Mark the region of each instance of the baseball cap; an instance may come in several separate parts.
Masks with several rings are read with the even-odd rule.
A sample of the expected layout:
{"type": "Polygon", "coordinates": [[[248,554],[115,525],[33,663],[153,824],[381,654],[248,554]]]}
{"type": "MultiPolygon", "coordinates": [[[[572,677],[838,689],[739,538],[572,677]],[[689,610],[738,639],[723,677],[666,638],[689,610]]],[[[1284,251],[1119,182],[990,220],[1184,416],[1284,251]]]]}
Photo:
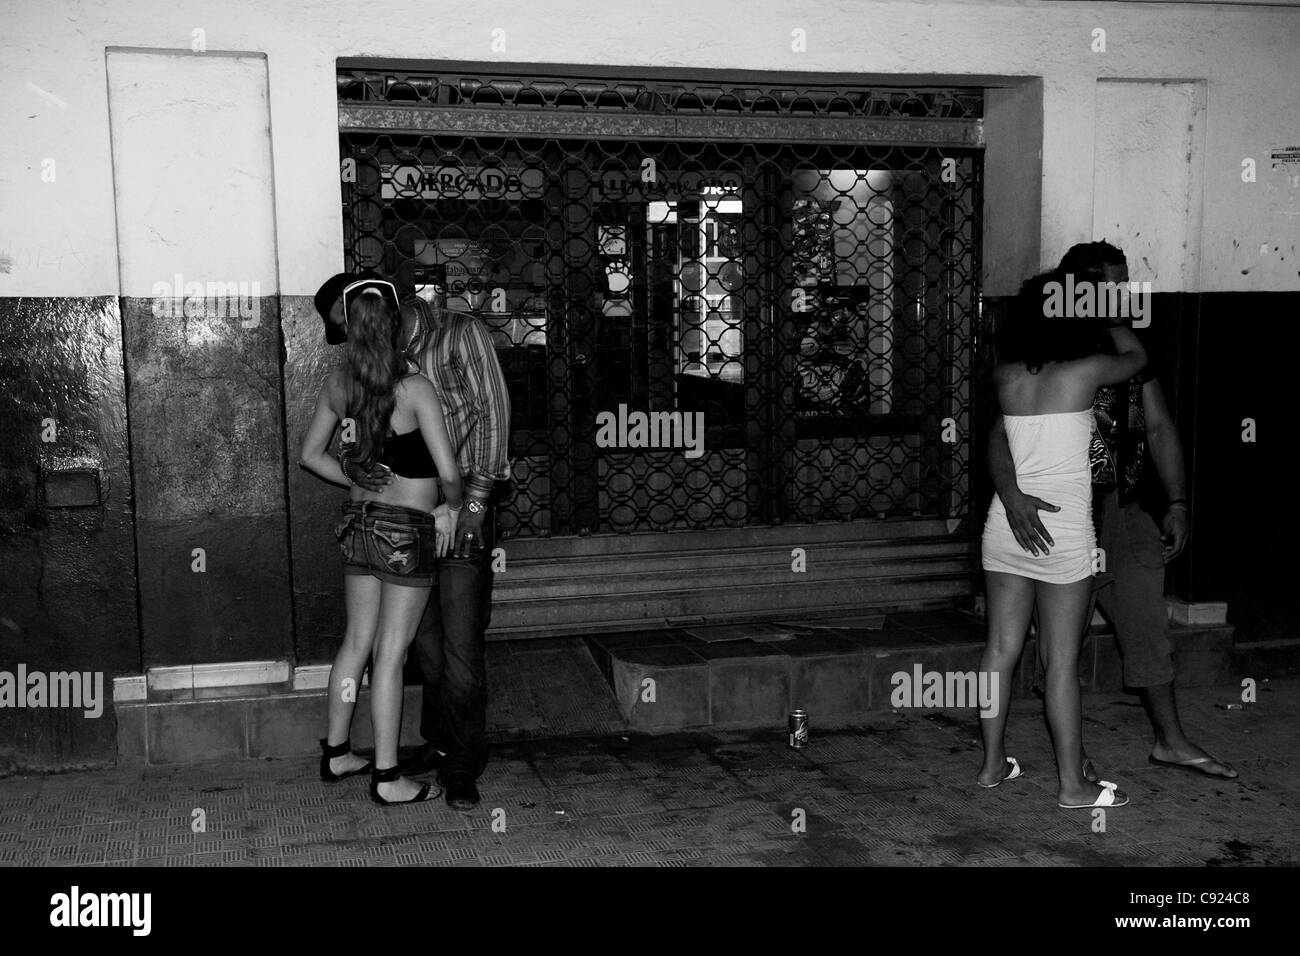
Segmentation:
{"type": "Polygon", "coordinates": [[[382,280],[381,276],[372,271],[363,271],[355,274],[339,273],[326,280],[315,294],[314,305],[324,324],[325,337],[328,344],[337,345],[346,342],[346,330],[330,322],[329,315],[330,311],[335,302],[339,300],[345,288],[352,283],[359,280],[382,280]]]}

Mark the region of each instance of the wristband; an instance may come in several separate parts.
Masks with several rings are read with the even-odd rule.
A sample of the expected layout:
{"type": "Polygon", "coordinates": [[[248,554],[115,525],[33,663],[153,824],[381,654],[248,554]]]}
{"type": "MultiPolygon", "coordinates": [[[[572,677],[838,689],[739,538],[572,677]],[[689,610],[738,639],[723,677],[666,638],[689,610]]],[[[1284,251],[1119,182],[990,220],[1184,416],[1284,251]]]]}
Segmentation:
{"type": "Polygon", "coordinates": [[[1180,505],[1189,510],[1190,508],[1187,499],[1181,497],[1172,500],[1168,502],[1167,509],[1175,506],[1180,505]]]}

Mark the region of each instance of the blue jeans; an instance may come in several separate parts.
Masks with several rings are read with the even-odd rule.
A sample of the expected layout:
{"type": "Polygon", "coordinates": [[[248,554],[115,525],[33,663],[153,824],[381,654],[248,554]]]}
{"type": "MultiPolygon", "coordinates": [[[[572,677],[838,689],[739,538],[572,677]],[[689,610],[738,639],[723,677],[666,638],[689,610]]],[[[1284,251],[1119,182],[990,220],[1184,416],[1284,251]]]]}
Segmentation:
{"type": "Polygon", "coordinates": [[[438,560],[436,599],[429,602],[414,640],[423,678],[423,696],[420,731],[424,740],[448,754],[441,767],[444,777],[463,772],[477,779],[487,764],[485,632],[490,623],[493,576],[491,566],[497,531],[495,515],[490,509],[483,525],[483,542],[474,555],[460,559],[450,555],[438,560]]]}

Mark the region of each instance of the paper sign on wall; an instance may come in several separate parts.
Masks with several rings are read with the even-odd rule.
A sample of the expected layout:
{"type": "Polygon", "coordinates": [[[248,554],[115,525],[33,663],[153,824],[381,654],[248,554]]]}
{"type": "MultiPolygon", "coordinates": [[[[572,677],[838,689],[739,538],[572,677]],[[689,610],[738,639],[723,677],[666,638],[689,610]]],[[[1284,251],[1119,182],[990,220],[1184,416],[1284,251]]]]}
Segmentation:
{"type": "Polygon", "coordinates": [[[1275,169],[1284,168],[1291,172],[1300,171],[1295,167],[1300,167],[1300,146],[1278,146],[1270,149],[1271,168],[1275,169]]]}

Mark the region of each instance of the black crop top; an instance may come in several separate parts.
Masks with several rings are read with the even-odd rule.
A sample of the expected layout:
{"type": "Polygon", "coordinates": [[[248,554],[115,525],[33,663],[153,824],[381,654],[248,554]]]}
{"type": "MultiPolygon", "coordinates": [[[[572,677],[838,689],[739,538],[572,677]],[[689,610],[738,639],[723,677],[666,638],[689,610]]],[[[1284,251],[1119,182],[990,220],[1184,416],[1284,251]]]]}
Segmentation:
{"type": "Polygon", "coordinates": [[[379,463],[387,466],[396,474],[405,478],[438,478],[438,471],[418,428],[401,435],[390,435],[385,439],[383,452],[378,459],[379,463]]]}

